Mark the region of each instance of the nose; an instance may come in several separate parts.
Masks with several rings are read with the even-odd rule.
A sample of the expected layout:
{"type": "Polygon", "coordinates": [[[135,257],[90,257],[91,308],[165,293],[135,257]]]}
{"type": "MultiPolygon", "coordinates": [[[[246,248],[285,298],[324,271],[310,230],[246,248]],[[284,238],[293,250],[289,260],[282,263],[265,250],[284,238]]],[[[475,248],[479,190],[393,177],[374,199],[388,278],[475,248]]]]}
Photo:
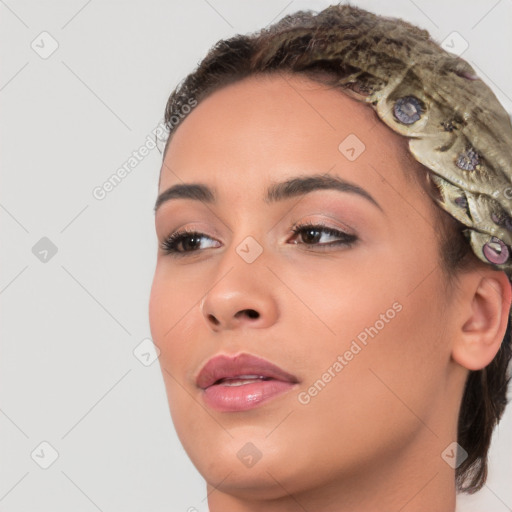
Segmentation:
{"type": "Polygon", "coordinates": [[[267,328],[276,322],[278,315],[278,310],[275,297],[272,291],[272,273],[263,265],[257,269],[243,262],[231,268],[207,293],[203,298],[200,304],[201,313],[210,328],[215,331],[247,327],[252,328],[267,328]]]}

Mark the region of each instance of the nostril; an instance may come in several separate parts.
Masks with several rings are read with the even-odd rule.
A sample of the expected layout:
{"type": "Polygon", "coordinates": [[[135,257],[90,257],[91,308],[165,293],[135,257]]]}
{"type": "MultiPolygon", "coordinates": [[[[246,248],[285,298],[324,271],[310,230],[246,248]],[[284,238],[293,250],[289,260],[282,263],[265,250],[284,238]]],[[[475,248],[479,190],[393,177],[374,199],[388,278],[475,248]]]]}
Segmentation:
{"type": "Polygon", "coordinates": [[[208,318],[209,320],[216,325],[218,325],[220,322],[216,319],[214,315],[210,314],[209,313],[208,318]]]}
{"type": "Polygon", "coordinates": [[[249,310],[245,310],[250,318],[257,318],[259,317],[259,313],[256,311],[252,309],[247,309],[249,310]]]}

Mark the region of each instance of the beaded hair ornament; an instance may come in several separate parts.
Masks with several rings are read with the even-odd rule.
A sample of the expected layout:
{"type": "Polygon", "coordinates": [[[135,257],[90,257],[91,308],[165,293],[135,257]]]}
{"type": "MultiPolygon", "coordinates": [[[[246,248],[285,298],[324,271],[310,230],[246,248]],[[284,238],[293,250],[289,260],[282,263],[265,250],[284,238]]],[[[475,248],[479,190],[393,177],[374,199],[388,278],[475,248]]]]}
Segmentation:
{"type": "Polygon", "coordinates": [[[477,258],[503,271],[512,279],[512,124],[508,114],[492,91],[476,74],[473,68],[463,59],[446,51],[431,39],[428,32],[397,18],[386,18],[349,5],[334,5],[315,15],[310,11],[301,11],[299,18],[284,17],[281,21],[259,33],[259,37],[265,39],[272,35],[263,51],[251,57],[257,68],[271,70],[279,62],[281,69],[284,62],[294,71],[311,69],[321,60],[323,68],[327,60],[339,76],[334,83],[356,99],[370,104],[383,122],[396,132],[408,138],[408,147],[415,159],[433,171],[430,177],[440,189],[442,199],[435,200],[441,207],[467,227],[464,231],[477,258]]]}

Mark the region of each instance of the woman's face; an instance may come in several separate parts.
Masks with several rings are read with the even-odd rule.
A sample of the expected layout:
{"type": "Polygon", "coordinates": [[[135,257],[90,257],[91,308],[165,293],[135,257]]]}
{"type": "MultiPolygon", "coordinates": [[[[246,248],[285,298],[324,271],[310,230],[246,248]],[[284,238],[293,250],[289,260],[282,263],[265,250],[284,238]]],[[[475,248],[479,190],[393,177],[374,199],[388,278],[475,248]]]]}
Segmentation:
{"type": "Polygon", "coordinates": [[[439,262],[433,202],[407,173],[417,172],[402,156],[406,141],[379,121],[371,108],[338,92],[299,76],[275,75],[268,77],[252,77],[221,88],[195,106],[178,127],[169,146],[161,173],[160,194],[176,185],[200,184],[210,189],[212,196],[167,197],[155,212],[158,242],[183,229],[202,234],[185,238],[174,245],[175,254],[159,249],[150,302],[150,322],[153,339],[161,352],[160,361],[174,426],[185,450],[206,481],[217,486],[210,500],[225,492],[238,496],[277,497],[381,473],[383,486],[388,475],[416,463],[435,472],[451,470],[440,457],[448,438],[455,440],[460,380],[450,356],[450,307],[439,262]],[[296,378],[263,380],[264,368],[235,367],[224,381],[204,391],[195,380],[204,364],[215,355],[235,356],[242,353],[263,358],[296,378]],[[324,189],[312,180],[280,187],[279,183],[323,175],[324,189]],[[352,188],[334,188],[334,180],[350,182],[352,188]],[[292,229],[310,224],[323,226],[294,233],[292,229]],[[261,376],[236,381],[236,374],[261,376]],[[421,445],[421,454],[411,455],[421,445]]]}

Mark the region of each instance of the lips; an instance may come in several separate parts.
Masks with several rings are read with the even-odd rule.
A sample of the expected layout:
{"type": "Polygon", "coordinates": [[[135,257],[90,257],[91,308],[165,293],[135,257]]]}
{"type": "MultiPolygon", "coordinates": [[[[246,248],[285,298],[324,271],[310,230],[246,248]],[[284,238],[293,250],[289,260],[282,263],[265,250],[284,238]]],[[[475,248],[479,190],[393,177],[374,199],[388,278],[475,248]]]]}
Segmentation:
{"type": "Polygon", "coordinates": [[[298,379],[293,375],[264,359],[246,354],[240,354],[233,357],[223,355],[215,356],[207,362],[200,372],[196,380],[198,387],[205,389],[213,385],[223,383],[229,385],[240,385],[240,381],[251,381],[274,380],[292,383],[299,383],[298,379]]]}
{"type": "Polygon", "coordinates": [[[295,376],[264,359],[246,354],[240,354],[235,356],[220,355],[210,359],[202,369],[196,379],[196,384],[202,391],[202,398],[208,407],[221,412],[239,412],[252,409],[294,388],[299,381],[295,376]]]}

